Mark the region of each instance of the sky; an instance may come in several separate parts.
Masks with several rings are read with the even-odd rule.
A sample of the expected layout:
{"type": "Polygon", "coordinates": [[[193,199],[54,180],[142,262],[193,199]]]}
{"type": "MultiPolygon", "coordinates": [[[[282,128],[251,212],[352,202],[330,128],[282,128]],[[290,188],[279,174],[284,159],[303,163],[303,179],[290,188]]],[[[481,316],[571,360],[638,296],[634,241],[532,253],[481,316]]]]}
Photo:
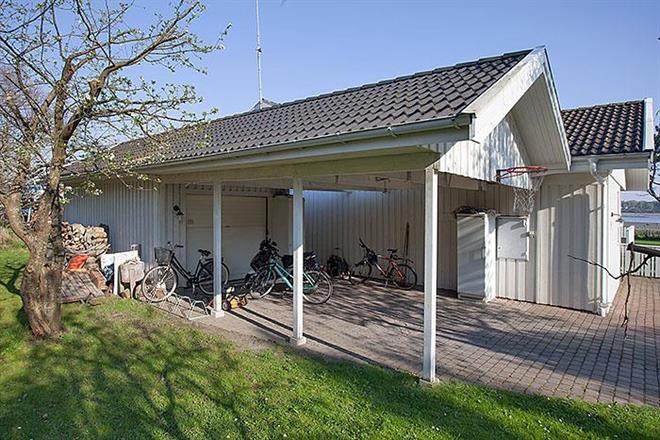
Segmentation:
{"type": "MultiPolygon", "coordinates": [[[[547,48],[562,108],[651,97],[660,105],[660,1],[499,1],[349,0],[260,0],[261,16],[263,80],[265,97],[278,103],[457,63],[543,45],[547,48]]],[[[202,60],[209,72],[206,77],[186,74],[186,80],[194,83],[205,98],[201,108],[217,107],[223,115],[249,110],[258,100],[255,52],[255,0],[218,1],[207,0],[207,11],[192,29],[211,41],[231,22],[232,27],[225,41],[226,49],[202,60]]]]}
{"type": "MultiPolygon", "coordinates": [[[[656,109],[660,108],[660,0],[594,1],[443,1],[421,0],[260,0],[261,18],[263,84],[265,97],[276,102],[284,102],[453,64],[544,45],[547,49],[562,108],[566,108],[653,97],[656,109]]],[[[196,110],[218,108],[222,116],[249,110],[258,100],[255,46],[255,0],[206,0],[207,10],[192,29],[207,41],[214,41],[230,22],[232,26],[224,42],[225,50],[211,54],[200,62],[209,70],[206,76],[177,71],[174,78],[162,78],[194,84],[205,100],[196,110]]],[[[145,19],[165,3],[152,0],[143,5],[145,19]]]]}

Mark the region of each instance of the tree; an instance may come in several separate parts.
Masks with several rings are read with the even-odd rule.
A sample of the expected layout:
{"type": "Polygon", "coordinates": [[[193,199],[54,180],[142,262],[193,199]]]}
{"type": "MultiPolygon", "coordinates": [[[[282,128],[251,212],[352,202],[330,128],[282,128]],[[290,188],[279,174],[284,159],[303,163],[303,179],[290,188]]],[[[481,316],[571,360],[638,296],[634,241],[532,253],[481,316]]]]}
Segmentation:
{"type": "Polygon", "coordinates": [[[205,8],[198,0],[178,0],[169,6],[167,15],[155,13],[149,25],[144,25],[145,8],[140,9],[133,3],[120,3],[112,7],[105,3],[86,0],[49,0],[39,3],[10,0],[0,0],[0,202],[5,209],[10,227],[29,250],[29,258],[24,271],[20,293],[31,331],[36,337],[57,335],[62,332],[59,300],[64,257],[61,234],[63,192],[62,177],[71,163],[104,164],[95,171],[118,176],[136,163],[127,155],[121,164],[107,147],[121,140],[139,136],[153,144],[154,155],[167,148],[167,137],[156,134],[183,126],[195,127],[207,118],[208,112],[198,116],[186,110],[187,105],[201,102],[193,87],[149,80],[137,75],[138,65],[148,73],[159,67],[169,75],[180,74],[180,69],[191,69],[204,73],[197,65],[203,55],[222,47],[223,32],[213,44],[204,43],[189,29],[205,8]],[[21,212],[26,193],[33,204],[33,214],[30,222],[26,221],[21,212]]]}
{"type": "Polygon", "coordinates": [[[656,199],[656,201],[660,202],[660,194],[658,191],[658,187],[660,187],[660,125],[655,127],[654,138],[654,150],[651,163],[650,170],[649,188],[648,189],[649,194],[656,199]]]}

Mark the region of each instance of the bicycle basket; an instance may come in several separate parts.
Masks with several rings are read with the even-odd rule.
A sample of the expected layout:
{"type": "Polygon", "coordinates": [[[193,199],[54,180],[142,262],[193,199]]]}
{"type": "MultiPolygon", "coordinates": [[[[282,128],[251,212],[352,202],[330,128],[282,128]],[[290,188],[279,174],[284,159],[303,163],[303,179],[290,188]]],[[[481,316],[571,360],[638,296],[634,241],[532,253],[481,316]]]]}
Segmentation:
{"type": "Polygon", "coordinates": [[[378,257],[376,253],[370,251],[367,255],[367,261],[372,264],[373,264],[377,263],[378,259],[378,257]]]}
{"type": "Polygon", "coordinates": [[[156,247],[155,249],[154,247],[155,254],[155,258],[158,264],[161,265],[166,265],[170,262],[173,255],[173,251],[165,247],[156,247]]]}

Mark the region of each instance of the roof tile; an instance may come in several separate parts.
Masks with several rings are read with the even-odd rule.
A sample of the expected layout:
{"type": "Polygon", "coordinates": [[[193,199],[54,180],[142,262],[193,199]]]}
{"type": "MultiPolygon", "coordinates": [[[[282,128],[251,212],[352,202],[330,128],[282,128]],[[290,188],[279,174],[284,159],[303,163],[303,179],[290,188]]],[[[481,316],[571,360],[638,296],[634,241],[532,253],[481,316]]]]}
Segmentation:
{"type": "MultiPolygon", "coordinates": [[[[524,58],[531,51],[527,50],[436,69],[282,104],[278,104],[264,109],[221,118],[206,124],[203,135],[194,129],[177,130],[163,135],[167,142],[167,148],[159,147],[157,161],[166,162],[195,157],[215,155],[225,152],[268,147],[287,142],[314,139],[327,136],[420,121],[454,117],[524,58]],[[202,140],[206,140],[207,144],[200,146],[202,140]]],[[[149,155],[148,148],[142,140],[126,142],[115,147],[116,156],[144,157],[149,155]]]]}
{"type": "Polygon", "coordinates": [[[562,115],[570,149],[573,156],[579,156],[641,152],[645,149],[643,144],[644,122],[644,101],[631,101],[627,102],[615,103],[563,110],[562,115]]]}

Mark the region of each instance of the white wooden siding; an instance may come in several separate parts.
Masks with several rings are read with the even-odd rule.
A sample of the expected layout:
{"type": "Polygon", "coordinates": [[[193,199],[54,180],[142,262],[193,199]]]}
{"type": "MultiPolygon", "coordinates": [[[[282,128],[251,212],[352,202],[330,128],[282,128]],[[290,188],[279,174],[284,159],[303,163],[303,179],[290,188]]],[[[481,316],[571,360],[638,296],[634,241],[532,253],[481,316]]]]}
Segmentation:
{"type": "MultiPolygon", "coordinates": [[[[514,118],[509,113],[482,142],[464,141],[452,143],[438,143],[435,149],[443,154],[436,164],[436,168],[441,172],[458,175],[485,181],[495,181],[496,170],[521,165],[529,165],[526,150],[523,140],[518,131],[514,118]]],[[[523,176],[503,182],[509,185],[522,186],[527,186],[528,182],[527,176],[523,176]]]]}
{"type": "Polygon", "coordinates": [[[591,311],[596,311],[600,288],[600,270],[589,264],[569,258],[573,256],[591,261],[602,261],[600,245],[602,239],[601,202],[600,188],[589,175],[559,175],[546,178],[539,192],[537,200],[536,252],[538,260],[537,273],[537,302],[591,311]]]}
{"type": "MultiPolygon", "coordinates": [[[[588,174],[546,177],[538,196],[536,213],[530,216],[530,229],[537,236],[530,240],[530,259],[526,261],[497,259],[497,296],[502,297],[595,311],[600,291],[600,276],[598,268],[570,259],[569,254],[595,261],[602,261],[600,248],[602,225],[600,188],[588,174]]],[[[407,190],[391,190],[386,193],[370,191],[327,192],[323,191],[305,191],[305,248],[317,251],[322,262],[340,246],[348,262],[356,262],[362,255],[357,243],[360,236],[369,245],[384,254],[389,246],[397,248],[403,253],[406,222],[410,225],[409,257],[416,263],[420,282],[423,278],[423,190],[419,188],[407,190]]],[[[149,262],[153,261],[153,247],[169,242],[185,244],[186,193],[208,193],[210,187],[162,184],[159,191],[136,191],[117,183],[101,184],[103,195],[74,198],[65,208],[65,220],[92,225],[103,223],[110,226],[110,239],[113,251],[127,250],[134,243],[142,246],[142,258],[149,262]],[[172,208],[177,204],[185,216],[177,216],[172,208]]],[[[438,287],[456,290],[456,226],[455,209],[462,206],[493,209],[502,214],[511,214],[513,195],[509,186],[482,183],[483,190],[470,190],[441,186],[439,193],[439,224],[438,287]]],[[[618,242],[616,216],[619,188],[611,177],[607,182],[610,207],[610,268],[616,270],[618,263],[618,242]]],[[[225,195],[274,194],[270,190],[227,187],[225,195]]],[[[607,300],[612,300],[618,282],[608,282],[607,300]]],[[[179,256],[185,264],[185,251],[179,251],[179,256]]],[[[269,224],[273,225],[274,218],[269,218],[269,224]]]]}
{"type": "MultiPolygon", "coordinates": [[[[596,312],[600,289],[600,271],[593,266],[571,259],[569,255],[601,262],[600,251],[601,235],[600,188],[589,175],[562,175],[547,177],[538,195],[537,205],[538,211],[530,216],[530,231],[536,236],[530,240],[530,255],[528,261],[497,259],[497,296],[507,298],[561,306],[596,312]]],[[[423,193],[421,188],[412,190],[393,190],[386,193],[353,191],[349,192],[305,191],[305,248],[316,250],[323,262],[339,246],[348,262],[356,262],[361,256],[357,238],[362,237],[369,246],[384,254],[390,246],[403,251],[406,223],[410,224],[409,256],[415,263],[420,281],[423,275],[423,193]]],[[[456,220],[453,211],[460,206],[494,209],[501,214],[511,214],[513,197],[511,188],[500,185],[487,185],[483,191],[478,191],[441,187],[439,193],[439,226],[438,287],[456,290],[456,220]]],[[[618,282],[611,282],[609,297],[613,298],[618,282]]],[[[608,252],[615,253],[619,248],[613,245],[608,252]]]]}
{"type": "MultiPolygon", "coordinates": [[[[161,184],[158,190],[136,190],[120,183],[106,182],[98,185],[102,192],[99,196],[89,195],[82,197],[74,197],[65,207],[64,217],[66,221],[90,225],[107,224],[110,229],[109,239],[112,253],[129,249],[132,244],[140,244],[142,252],[141,258],[150,265],[154,263],[153,247],[165,245],[169,242],[183,245],[184,249],[177,249],[177,256],[185,267],[186,263],[186,194],[211,194],[211,186],[203,185],[161,184]],[[173,208],[175,205],[179,206],[183,216],[177,216],[173,208]]],[[[229,185],[223,185],[223,196],[240,195],[272,195],[272,191],[267,189],[229,185]]]]}
{"type": "MultiPolygon", "coordinates": [[[[344,257],[350,262],[358,261],[363,256],[357,240],[361,237],[372,249],[384,254],[387,248],[399,248],[399,255],[403,255],[406,223],[410,225],[409,257],[414,261],[420,283],[423,277],[423,193],[422,188],[411,190],[392,190],[385,193],[366,191],[337,192],[305,191],[305,247],[316,251],[323,262],[339,247],[343,250],[344,257]]],[[[448,289],[456,289],[456,218],[453,212],[462,205],[496,210],[501,213],[510,214],[512,203],[511,189],[501,185],[487,185],[485,191],[478,191],[441,187],[439,191],[439,224],[438,287],[448,289]]],[[[525,273],[527,262],[501,259],[498,263],[498,271],[505,267],[516,275],[505,279],[505,288],[517,297],[526,293],[526,281],[525,273]]]]}
{"type": "Polygon", "coordinates": [[[111,252],[117,252],[129,250],[131,245],[140,244],[142,251],[142,258],[151,264],[153,258],[153,247],[157,245],[159,236],[159,216],[161,195],[159,191],[151,190],[139,190],[130,188],[120,182],[108,182],[97,185],[102,191],[102,195],[98,196],[90,195],[73,197],[71,201],[65,205],[64,217],[66,221],[91,225],[105,224],[109,226],[109,238],[111,246],[111,252]]]}

